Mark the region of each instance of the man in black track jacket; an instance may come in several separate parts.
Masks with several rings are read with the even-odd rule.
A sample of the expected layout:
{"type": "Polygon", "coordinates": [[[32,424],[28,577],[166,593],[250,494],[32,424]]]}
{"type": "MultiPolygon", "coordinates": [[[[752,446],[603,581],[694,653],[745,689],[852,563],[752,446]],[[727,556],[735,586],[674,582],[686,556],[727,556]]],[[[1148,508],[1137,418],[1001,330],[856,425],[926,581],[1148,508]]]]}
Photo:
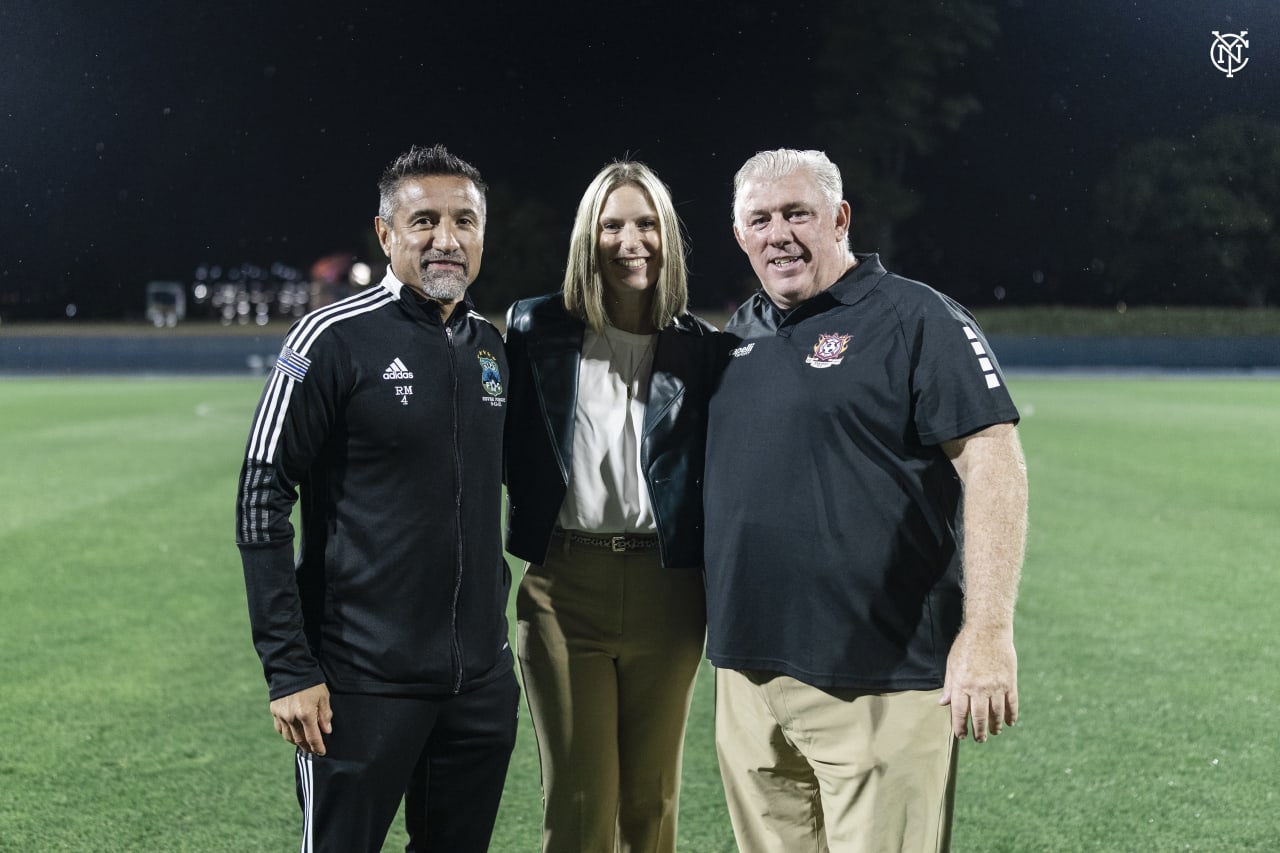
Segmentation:
{"type": "Polygon", "coordinates": [[[256,411],[240,479],[237,526],[255,645],[264,665],[276,730],[297,747],[296,782],[304,819],[303,850],[379,850],[403,796],[411,850],[486,851],[516,733],[518,698],[505,616],[510,580],[500,539],[501,467],[507,369],[501,336],[473,309],[466,292],[481,267],[486,188],[476,169],[438,146],[404,153],[384,171],[376,230],[390,264],[382,283],[303,317],[291,330],[256,411]],[[301,541],[296,556],[290,514],[297,495],[302,501],[301,541]]]}

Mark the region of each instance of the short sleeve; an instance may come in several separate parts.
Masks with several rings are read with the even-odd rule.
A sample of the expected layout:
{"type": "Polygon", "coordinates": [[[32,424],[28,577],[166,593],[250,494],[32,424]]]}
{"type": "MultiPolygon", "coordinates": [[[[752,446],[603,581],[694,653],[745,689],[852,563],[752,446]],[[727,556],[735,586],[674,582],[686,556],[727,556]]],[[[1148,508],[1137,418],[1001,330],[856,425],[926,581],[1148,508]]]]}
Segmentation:
{"type": "Polygon", "coordinates": [[[915,304],[903,316],[905,328],[912,345],[913,359],[913,419],[921,441],[929,446],[971,434],[993,424],[1018,421],[1019,415],[998,362],[979,324],[965,308],[941,293],[920,284],[913,295],[915,304]]]}

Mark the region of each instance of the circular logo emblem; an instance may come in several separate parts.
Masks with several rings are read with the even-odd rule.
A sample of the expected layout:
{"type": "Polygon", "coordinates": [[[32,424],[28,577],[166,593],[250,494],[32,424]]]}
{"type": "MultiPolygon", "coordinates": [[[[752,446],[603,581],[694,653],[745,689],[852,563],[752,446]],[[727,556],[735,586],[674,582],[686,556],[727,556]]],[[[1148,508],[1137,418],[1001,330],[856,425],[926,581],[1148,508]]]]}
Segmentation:
{"type": "Polygon", "coordinates": [[[806,363],[815,368],[826,368],[841,363],[849,345],[852,335],[835,334],[820,334],[818,340],[813,346],[812,354],[805,359],[806,363]]]}
{"type": "Polygon", "coordinates": [[[1249,59],[1244,56],[1244,50],[1249,47],[1249,41],[1245,37],[1249,31],[1242,31],[1238,34],[1228,33],[1223,35],[1218,31],[1213,31],[1215,39],[1211,46],[1210,57],[1214,66],[1224,73],[1229,78],[1246,66],[1249,59]]]}

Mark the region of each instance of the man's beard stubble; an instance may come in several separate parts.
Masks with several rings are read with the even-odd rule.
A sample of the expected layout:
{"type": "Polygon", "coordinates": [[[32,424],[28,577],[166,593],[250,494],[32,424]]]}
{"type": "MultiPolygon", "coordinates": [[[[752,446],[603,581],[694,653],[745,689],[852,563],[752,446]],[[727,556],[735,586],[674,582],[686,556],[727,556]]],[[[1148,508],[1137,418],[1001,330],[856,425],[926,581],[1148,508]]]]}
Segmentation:
{"type": "Polygon", "coordinates": [[[461,300],[469,284],[467,277],[467,262],[463,259],[448,256],[447,260],[459,262],[463,265],[463,269],[456,271],[432,270],[428,268],[431,263],[446,259],[439,257],[423,258],[421,263],[420,279],[423,292],[427,297],[453,303],[461,300]]]}

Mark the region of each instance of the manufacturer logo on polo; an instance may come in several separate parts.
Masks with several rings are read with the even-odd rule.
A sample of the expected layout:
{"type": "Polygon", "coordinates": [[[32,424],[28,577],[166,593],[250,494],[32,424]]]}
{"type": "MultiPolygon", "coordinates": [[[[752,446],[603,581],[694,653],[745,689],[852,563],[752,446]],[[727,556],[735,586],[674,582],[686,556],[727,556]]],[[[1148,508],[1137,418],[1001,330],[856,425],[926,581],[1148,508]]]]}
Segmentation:
{"type": "Polygon", "coordinates": [[[498,361],[488,350],[480,350],[477,355],[481,369],[481,383],[484,389],[491,398],[502,398],[503,389],[498,361]]]}
{"type": "Polygon", "coordinates": [[[852,335],[829,334],[821,334],[814,345],[812,354],[806,358],[806,363],[816,368],[826,368],[841,363],[846,352],[852,335]]]}
{"type": "Polygon", "coordinates": [[[393,361],[385,370],[382,376],[383,379],[413,379],[414,375],[397,356],[393,361]]]}

